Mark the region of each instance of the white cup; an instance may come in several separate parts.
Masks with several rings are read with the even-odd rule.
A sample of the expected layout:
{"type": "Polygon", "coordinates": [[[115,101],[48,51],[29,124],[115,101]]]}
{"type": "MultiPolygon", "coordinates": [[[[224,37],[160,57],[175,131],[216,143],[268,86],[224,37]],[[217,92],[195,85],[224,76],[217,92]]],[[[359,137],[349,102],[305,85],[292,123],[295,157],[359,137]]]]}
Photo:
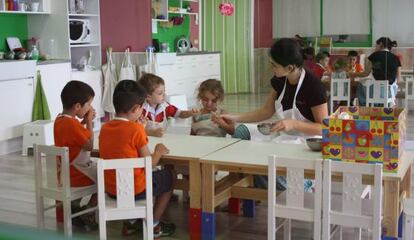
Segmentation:
{"type": "Polygon", "coordinates": [[[21,11],[26,11],[27,10],[27,6],[26,3],[19,3],[18,6],[18,10],[21,11]]]}
{"type": "Polygon", "coordinates": [[[39,2],[33,2],[30,4],[30,8],[32,12],[38,12],[39,10],[39,2]]]}

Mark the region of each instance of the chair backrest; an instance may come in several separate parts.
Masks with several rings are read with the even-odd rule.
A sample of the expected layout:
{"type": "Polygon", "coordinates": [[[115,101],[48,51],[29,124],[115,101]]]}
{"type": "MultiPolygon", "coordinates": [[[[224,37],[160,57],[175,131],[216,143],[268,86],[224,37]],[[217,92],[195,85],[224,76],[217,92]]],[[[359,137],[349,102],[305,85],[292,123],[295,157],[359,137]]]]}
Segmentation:
{"type": "Polygon", "coordinates": [[[54,191],[64,191],[66,196],[70,196],[70,177],[69,170],[69,151],[67,147],[60,147],[41,145],[35,145],[35,154],[34,152],[35,160],[35,173],[36,189],[40,189],[42,188],[54,191]],[[45,162],[42,161],[44,155],[45,162]]]}
{"type": "Polygon", "coordinates": [[[330,102],[331,114],[333,113],[334,109],[333,110],[333,105],[334,101],[346,101],[348,107],[350,104],[350,91],[351,87],[350,83],[350,79],[337,79],[333,78],[332,80],[331,78],[330,97],[330,102]]]}
{"type": "MultiPolygon", "coordinates": [[[[274,155],[269,157],[268,174],[269,178],[268,203],[271,209],[269,216],[300,220],[314,223],[314,239],[320,239],[321,223],[322,184],[322,159],[311,160],[288,158],[281,158],[274,155]],[[305,171],[308,170],[315,173],[314,209],[312,209],[305,207],[305,194],[304,189],[305,171]],[[287,184],[286,195],[286,200],[284,204],[280,201],[278,201],[279,197],[276,196],[276,186],[277,168],[286,168],[286,180],[287,184]]],[[[273,219],[269,217],[269,224],[273,219]]]]}
{"type": "Polygon", "coordinates": [[[388,80],[367,80],[365,84],[366,88],[366,106],[370,106],[372,104],[382,104],[385,106],[383,107],[388,107],[388,103],[392,103],[394,101],[393,100],[389,98],[389,88],[390,88],[388,80]]]}
{"type": "Polygon", "coordinates": [[[325,160],[323,172],[323,210],[322,239],[329,239],[330,233],[330,225],[332,224],[357,228],[372,229],[373,239],[380,239],[381,229],[381,220],[382,184],[382,164],[376,164],[350,163],[329,160],[325,160]],[[341,201],[342,206],[337,209],[332,209],[332,195],[331,190],[332,176],[342,174],[343,182],[341,201]],[[362,184],[363,177],[373,178],[372,187],[372,195],[371,199],[367,199],[361,198],[362,192],[364,188],[362,184]],[[364,207],[364,211],[370,210],[370,213],[364,215],[363,210],[364,202],[368,204],[368,209],[364,207]]]}
{"type": "Polygon", "coordinates": [[[134,168],[145,168],[146,196],[146,215],[150,214],[152,217],[152,207],[153,203],[152,190],[152,162],[151,157],[146,157],[144,158],[112,159],[108,160],[99,159],[97,166],[98,192],[98,205],[100,211],[104,211],[108,206],[105,199],[105,194],[104,171],[107,170],[116,170],[116,182],[117,192],[116,205],[111,207],[111,212],[115,214],[111,216],[107,215],[107,220],[122,219],[128,219],[128,217],[124,218],[119,218],[119,215],[116,214],[116,210],[123,211],[136,209],[135,196],[134,168]]]}

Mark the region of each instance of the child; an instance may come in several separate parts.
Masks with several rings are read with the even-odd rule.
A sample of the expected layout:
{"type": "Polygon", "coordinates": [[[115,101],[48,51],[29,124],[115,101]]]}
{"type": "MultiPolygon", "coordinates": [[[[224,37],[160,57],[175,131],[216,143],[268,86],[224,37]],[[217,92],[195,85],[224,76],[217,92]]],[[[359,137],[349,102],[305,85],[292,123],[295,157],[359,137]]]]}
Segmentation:
{"type": "MultiPolygon", "coordinates": [[[[54,125],[54,138],[55,146],[69,148],[70,174],[70,183],[72,187],[82,187],[95,184],[96,180],[96,164],[92,164],[89,157],[89,152],[93,147],[93,127],[92,122],[95,117],[95,111],[91,105],[94,95],[93,89],[88,85],[79,81],[71,81],[66,84],[61,93],[61,99],[63,107],[62,113],[57,116],[54,125]],[[83,119],[80,123],[76,117],[83,119]]],[[[73,219],[73,224],[85,228],[85,230],[90,230],[98,227],[91,215],[85,214],[73,219]]],[[[81,211],[80,199],[72,202],[72,211],[75,212],[81,211]]],[[[96,194],[91,199],[90,203],[96,206],[96,194]]],[[[60,170],[58,170],[59,175],[60,177],[60,170]]]]}
{"type": "Polygon", "coordinates": [[[352,50],[350,51],[349,51],[347,56],[348,60],[348,64],[347,69],[348,72],[358,73],[363,72],[363,68],[360,63],[357,62],[358,54],[358,52],[353,50],[352,50]]]}
{"type": "MultiPolygon", "coordinates": [[[[157,166],[162,155],[166,154],[169,150],[162,144],[157,144],[152,155],[147,147],[148,139],[144,127],[138,120],[142,114],[144,101],[147,95],[145,89],[134,81],[130,80],[122,80],[115,88],[113,98],[113,102],[116,113],[115,118],[102,126],[99,138],[99,143],[100,155],[102,159],[133,158],[152,156],[152,162],[153,166],[157,166]]],[[[154,237],[171,236],[175,230],[174,224],[169,224],[159,221],[167,206],[171,196],[175,175],[170,169],[165,169],[153,172],[153,194],[155,198],[154,211],[154,237]]],[[[135,169],[134,173],[135,185],[135,199],[145,198],[145,174],[144,169],[135,169]]],[[[116,189],[115,170],[105,172],[105,187],[106,191],[110,197],[116,197],[116,189]]],[[[133,222],[125,221],[123,228],[123,234],[128,235],[142,228],[142,222],[138,221],[133,222]]]]}
{"type": "Polygon", "coordinates": [[[320,79],[323,77],[324,73],[328,73],[329,71],[329,67],[328,69],[329,63],[329,57],[324,53],[318,53],[316,56],[316,65],[313,70],[314,75],[320,79]]]}
{"type": "Polygon", "coordinates": [[[167,124],[168,117],[172,117],[187,118],[192,117],[197,111],[184,111],[180,110],[176,107],[166,102],[165,97],[165,84],[164,80],[160,77],[149,73],[142,76],[137,82],[143,86],[147,93],[147,97],[145,102],[143,106],[143,113],[142,117],[143,121],[147,121],[146,124],[146,131],[147,135],[151,136],[162,137],[164,133],[165,128],[167,124]]]}
{"type": "Polygon", "coordinates": [[[202,108],[200,111],[200,114],[193,117],[193,121],[191,127],[191,135],[208,136],[225,137],[226,133],[233,135],[235,127],[233,123],[224,121],[224,119],[220,118],[220,114],[224,114],[227,113],[223,110],[218,108],[217,104],[223,101],[224,97],[224,90],[219,80],[209,79],[202,82],[198,90],[198,94],[197,99],[201,102],[202,108]]]}
{"type": "Polygon", "coordinates": [[[334,65],[334,71],[332,74],[332,78],[339,79],[346,79],[347,77],[347,66],[346,61],[342,58],[338,58],[340,59],[337,59],[334,65]]]}

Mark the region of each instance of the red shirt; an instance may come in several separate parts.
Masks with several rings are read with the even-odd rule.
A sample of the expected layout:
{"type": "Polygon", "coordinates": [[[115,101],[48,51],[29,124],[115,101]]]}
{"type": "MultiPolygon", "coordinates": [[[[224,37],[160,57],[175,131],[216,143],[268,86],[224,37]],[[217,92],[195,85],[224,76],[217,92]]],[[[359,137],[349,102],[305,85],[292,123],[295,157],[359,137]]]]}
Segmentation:
{"type": "Polygon", "coordinates": [[[325,71],[326,73],[326,70],[322,65],[318,64],[316,64],[313,69],[312,71],[315,76],[320,79],[321,79],[324,73],[325,71]]]}
{"type": "Polygon", "coordinates": [[[165,116],[166,117],[177,117],[180,113],[180,112],[177,107],[166,102],[159,104],[155,109],[150,106],[149,104],[145,103],[144,104],[144,108],[142,114],[142,116],[146,117],[150,120],[154,120],[156,122],[163,122],[165,116]]]}

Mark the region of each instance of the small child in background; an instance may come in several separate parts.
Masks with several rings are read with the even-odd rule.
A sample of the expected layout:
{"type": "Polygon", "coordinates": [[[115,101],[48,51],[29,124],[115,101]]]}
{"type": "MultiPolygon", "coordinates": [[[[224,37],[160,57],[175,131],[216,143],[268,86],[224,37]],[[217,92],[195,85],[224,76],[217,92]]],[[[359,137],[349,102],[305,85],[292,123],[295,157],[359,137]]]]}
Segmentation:
{"type": "Polygon", "coordinates": [[[356,61],[359,55],[357,51],[351,50],[350,52],[349,50],[347,57],[348,61],[347,72],[351,72],[356,73],[362,72],[364,71],[362,65],[356,61]]]}
{"type": "MultiPolygon", "coordinates": [[[[152,165],[157,166],[162,156],[170,151],[162,144],[157,144],[152,155],[148,147],[148,139],[144,127],[138,120],[142,114],[144,102],[147,96],[145,89],[136,82],[131,80],[123,80],[117,84],[114,91],[113,98],[113,104],[115,108],[116,114],[115,118],[102,126],[99,137],[99,142],[100,156],[105,162],[105,159],[116,159],[135,158],[152,156],[152,165]]],[[[154,171],[152,176],[153,180],[154,212],[154,238],[169,236],[173,234],[175,230],[175,225],[171,223],[163,223],[161,219],[171,197],[174,183],[176,176],[172,169],[163,169],[162,170],[154,171]]],[[[136,200],[145,199],[146,193],[145,176],[145,172],[143,168],[134,169],[134,187],[136,200]]],[[[117,194],[116,183],[116,174],[115,170],[109,170],[104,172],[105,184],[105,190],[109,197],[115,198],[117,194]]],[[[133,221],[124,221],[122,232],[126,236],[142,229],[142,221],[137,220],[133,221]]]]}
{"type": "Polygon", "coordinates": [[[226,122],[224,119],[220,118],[220,114],[225,114],[226,112],[218,107],[218,104],[223,101],[224,97],[224,90],[219,80],[213,79],[208,79],[201,83],[198,89],[198,93],[197,98],[200,102],[202,106],[198,115],[193,116],[193,121],[191,127],[191,135],[224,137],[228,134],[233,135],[235,127],[234,123],[230,122],[226,122]]]}
{"type": "Polygon", "coordinates": [[[336,60],[334,66],[334,71],[332,74],[332,78],[335,79],[346,79],[347,77],[347,64],[345,60],[346,59],[340,58],[336,60]]]}
{"type": "MultiPolygon", "coordinates": [[[[91,104],[95,95],[93,90],[88,84],[78,81],[70,81],[64,87],[61,93],[61,99],[63,107],[63,112],[56,117],[54,124],[54,138],[55,146],[60,147],[68,147],[69,151],[70,171],[70,183],[71,187],[82,187],[94,185],[96,181],[96,164],[92,163],[90,159],[89,154],[93,147],[93,126],[92,122],[96,114],[91,104]],[[77,118],[82,119],[81,123],[77,118]]],[[[87,231],[99,228],[94,217],[94,213],[80,215],[72,220],[73,225],[77,226],[87,231]]],[[[86,206],[80,207],[80,199],[72,201],[71,205],[72,213],[80,212],[88,207],[86,206]]],[[[90,206],[96,206],[96,194],[93,194],[88,205],[90,206]]],[[[57,208],[57,218],[60,222],[60,214],[64,214],[62,208],[57,208]]],[[[60,169],[58,169],[58,180],[60,183],[60,169]]]]}
{"type": "Polygon", "coordinates": [[[146,122],[146,127],[145,127],[147,135],[152,136],[161,137],[164,135],[167,124],[168,117],[188,118],[191,117],[198,112],[194,110],[190,111],[179,110],[177,107],[166,102],[165,85],[164,80],[160,77],[153,74],[147,73],[141,77],[137,82],[142,85],[147,92],[147,97],[143,107],[142,120],[146,122]]]}
{"type": "Polygon", "coordinates": [[[329,56],[324,53],[318,53],[316,56],[316,65],[313,70],[314,75],[320,79],[322,79],[322,78],[325,73],[329,73],[329,56]]]}

